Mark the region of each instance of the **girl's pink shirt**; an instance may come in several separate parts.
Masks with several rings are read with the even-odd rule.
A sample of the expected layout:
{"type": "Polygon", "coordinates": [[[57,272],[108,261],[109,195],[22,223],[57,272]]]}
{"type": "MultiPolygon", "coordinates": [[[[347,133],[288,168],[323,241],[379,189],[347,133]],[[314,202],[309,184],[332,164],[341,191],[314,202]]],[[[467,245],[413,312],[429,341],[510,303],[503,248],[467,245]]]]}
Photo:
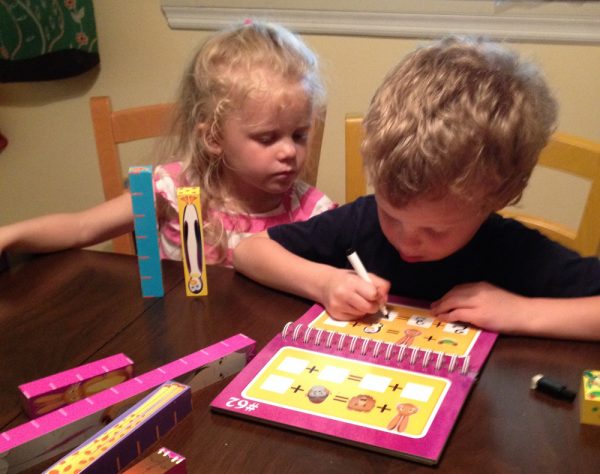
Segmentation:
{"type": "MultiPolygon", "coordinates": [[[[220,263],[228,266],[232,265],[233,250],[242,239],[248,236],[265,230],[275,225],[306,220],[327,210],[337,207],[335,203],[317,189],[301,181],[296,181],[277,208],[267,213],[255,214],[244,216],[229,213],[221,209],[209,209],[208,212],[223,222],[224,229],[227,233],[227,255],[225,261],[220,263]]],[[[163,198],[175,211],[174,215],[178,216],[177,187],[189,186],[181,176],[182,162],[173,162],[157,166],[154,173],[155,193],[163,198]]],[[[176,260],[181,260],[180,226],[177,217],[159,223],[159,243],[161,258],[176,260]]],[[[216,248],[205,243],[204,248],[206,263],[210,264],[217,263],[218,253],[216,248]]],[[[206,211],[202,209],[203,215],[206,211]]]]}

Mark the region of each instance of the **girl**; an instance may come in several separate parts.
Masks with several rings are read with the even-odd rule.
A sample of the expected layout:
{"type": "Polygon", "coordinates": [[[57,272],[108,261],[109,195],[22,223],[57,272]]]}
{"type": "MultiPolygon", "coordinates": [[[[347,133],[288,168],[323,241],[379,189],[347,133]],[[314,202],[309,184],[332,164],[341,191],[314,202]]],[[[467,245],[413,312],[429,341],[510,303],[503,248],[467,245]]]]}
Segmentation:
{"type": "MultiPolygon", "coordinates": [[[[206,41],[193,58],[183,77],[170,141],[166,143],[166,158],[172,162],[156,167],[155,178],[161,257],[181,260],[179,224],[177,211],[176,188],[183,186],[200,186],[202,191],[206,263],[231,264],[232,250],[242,238],[277,224],[303,220],[335,206],[324,194],[296,179],[305,163],[308,136],[314,115],[320,108],[324,96],[315,55],[300,39],[281,26],[254,22],[217,33],[206,41]]],[[[133,230],[133,214],[129,192],[119,197],[79,213],[51,215],[18,223],[0,228],[0,250],[46,252],[95,244],[133,230]]]]}

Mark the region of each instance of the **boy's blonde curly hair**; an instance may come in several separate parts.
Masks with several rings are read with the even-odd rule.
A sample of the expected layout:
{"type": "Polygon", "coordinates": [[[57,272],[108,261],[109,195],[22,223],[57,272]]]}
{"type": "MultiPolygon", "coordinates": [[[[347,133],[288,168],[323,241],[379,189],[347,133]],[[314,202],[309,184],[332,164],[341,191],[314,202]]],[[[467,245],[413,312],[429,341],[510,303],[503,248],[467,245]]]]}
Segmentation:
{"type": "MultiPolygon", "coordinates": [[[[276,78],[283,84],[299,83],[303,85],[315,113],[322,110],[325,93],[321,80],[317,57],[300,38],[282,26],[258,21],[248,21],[216,33],[203,43],[191,60],[183,77],[173,119],[171,137],[160,153],[164,156],[183,161],[183,171],[187,184],[201,187],[205,241],[220,249],[221,260],[225,259],[227,238],[220,220],[211,216],[210,209],[224,207],[226,198],[221,187],[223,170],[225,163],[222,156],[212,151],[211,145],[218,141],[224,122],[230,114],[241,108],[246,97],[257,92],[283,95],[285,91],[266,90],[273,84],[265,82],[265,78],[276,78]]],[[[244,216],[240,214],[239,222],[244,223],[244,216]]]]}
{"type": "Polygon", "coordinates": [[[481,38],[464,38],[452,37],[414,51],[390,71],[375,94],[363,122],[365,133],[362,149],[367,174],[372,185],[394,206],[401,207],[416,198],[439,199],[450,194],[466,202],[475,201],[487,213],[519,201],[541,150],[556,126],[557,105],[538,69],[530,63],[520,61],[517,55],[496,44],[481,38]]]}

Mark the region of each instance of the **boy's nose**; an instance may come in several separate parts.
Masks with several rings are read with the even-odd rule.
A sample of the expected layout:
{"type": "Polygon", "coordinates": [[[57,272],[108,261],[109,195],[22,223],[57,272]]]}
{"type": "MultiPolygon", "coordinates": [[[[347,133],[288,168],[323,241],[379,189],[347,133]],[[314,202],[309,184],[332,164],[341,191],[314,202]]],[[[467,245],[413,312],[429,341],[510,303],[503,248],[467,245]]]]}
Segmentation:
{"type": "Polygon", "coordinates": [[[396,236],[402,248],[406,251],[419,249],[421,245],[421,239],[416,232],[411,232],[403,231],[396,236]]]}

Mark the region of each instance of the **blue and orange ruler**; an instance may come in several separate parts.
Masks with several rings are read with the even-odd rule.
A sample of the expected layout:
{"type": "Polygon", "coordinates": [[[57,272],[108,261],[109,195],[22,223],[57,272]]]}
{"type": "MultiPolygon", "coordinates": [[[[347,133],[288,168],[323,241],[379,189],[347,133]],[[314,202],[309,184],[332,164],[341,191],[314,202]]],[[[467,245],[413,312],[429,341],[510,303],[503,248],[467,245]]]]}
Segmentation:
{"type": "Polygon", "coordinates": [[[138,262],[143,297],[162,297],[164,292],[158,241],[158,232],[152,176],[152,166],[137,166],[129,168],[129,179],[134,218],[134,227],[136,239],[138,262]]]}

